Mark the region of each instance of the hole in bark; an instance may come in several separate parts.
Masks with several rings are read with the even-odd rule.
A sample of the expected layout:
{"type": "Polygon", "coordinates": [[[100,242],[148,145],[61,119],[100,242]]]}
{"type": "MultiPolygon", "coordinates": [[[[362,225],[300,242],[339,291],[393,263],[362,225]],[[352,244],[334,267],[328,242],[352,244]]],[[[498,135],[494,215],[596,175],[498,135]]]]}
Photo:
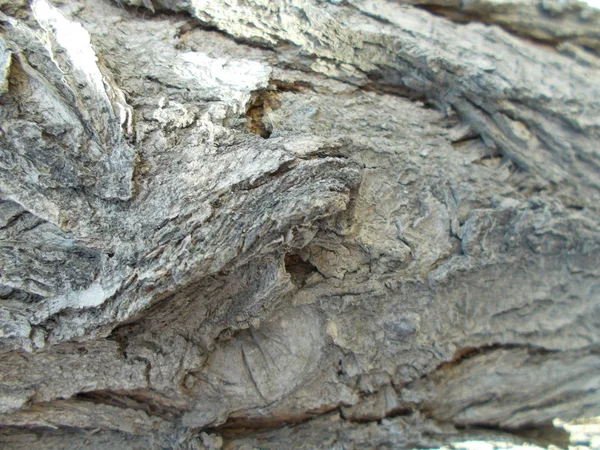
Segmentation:
{"type": "Polygon", "coordinates": [[[285,269],[290,275],[292,283],[298,288],[300,288],[304,286],[309,276],[317,271],[316,267],[309,262],[302,259],[299,255],[293,254],[289,254],[285,256],[284,262],[285,264],[285,269]]]}
{"type": "Polygon", "coordinates": [[[247,117],[246,126],[251,133],[256,134],[266,139],[269,138],[276,127],[276,124],[271,114],[276,109],[281,105],[278,99],[278,94],[284,92],[300,93],[313,88],[310,83],[300,81],[290,82],[285,82],[281,80],[271,80],[271,85],[269,89],[263,89],[254,92],[252,98],[247,107],[246,116],[247,117]]]}
{"type": "Polygon", "coordinates": [[[246,112],[247,119],[246,126],[249,132],[260,136],[266,139],[270,137],[274,128],[274,123],[272,117],[270,116],[270,112],[277,107],[276,92],[275,90],[261,90],[256,92],[255,92],[246,112]]]}

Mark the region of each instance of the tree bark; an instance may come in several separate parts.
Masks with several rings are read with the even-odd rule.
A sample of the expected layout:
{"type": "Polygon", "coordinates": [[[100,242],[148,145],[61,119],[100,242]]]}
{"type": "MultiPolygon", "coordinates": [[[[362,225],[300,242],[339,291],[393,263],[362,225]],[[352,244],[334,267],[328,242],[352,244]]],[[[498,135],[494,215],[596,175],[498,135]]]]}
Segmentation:
{"type": "Polygon", "coordinates": [[[600,320],[600,11],[580,3],[555,0],[400,1],[238,0],[0,0],[0,443],[3,448],[337,449],[463,447],[466,440],[485,440],[489,445],[600,446],[600,320]]]}

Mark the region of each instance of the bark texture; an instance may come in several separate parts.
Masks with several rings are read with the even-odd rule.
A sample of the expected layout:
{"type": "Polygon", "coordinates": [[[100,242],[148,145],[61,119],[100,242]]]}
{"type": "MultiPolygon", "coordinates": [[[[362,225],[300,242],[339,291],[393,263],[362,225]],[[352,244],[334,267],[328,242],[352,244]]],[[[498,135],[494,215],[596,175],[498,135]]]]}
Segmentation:
{"type": "Polygon", "coordinates": [[[255,449],[471,448],[464,442],[483,439],[490,448],[523,445],[600,447],[600,332],[600,12],[580,3],[549,0],[477,0],[473,1],[315,0],[0,0],[0,444],[2,448],[255,449]]]}

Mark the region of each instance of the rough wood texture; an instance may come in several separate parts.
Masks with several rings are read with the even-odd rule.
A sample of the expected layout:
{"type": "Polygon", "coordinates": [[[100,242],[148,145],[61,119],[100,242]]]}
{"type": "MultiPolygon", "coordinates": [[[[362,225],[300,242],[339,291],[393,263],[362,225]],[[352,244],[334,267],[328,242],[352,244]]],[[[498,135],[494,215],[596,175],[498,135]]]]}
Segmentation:
{"type": "Polygon", "coordinates": [[[4,448],[344,449],[438,447],[464,448],[463,441],[481,439],[492,445],[578,445],[598,448],[600,401],[600,12],[576,2],[517,0],[446,1],[188,0],[0,0],[0,445],[4,448]]]}

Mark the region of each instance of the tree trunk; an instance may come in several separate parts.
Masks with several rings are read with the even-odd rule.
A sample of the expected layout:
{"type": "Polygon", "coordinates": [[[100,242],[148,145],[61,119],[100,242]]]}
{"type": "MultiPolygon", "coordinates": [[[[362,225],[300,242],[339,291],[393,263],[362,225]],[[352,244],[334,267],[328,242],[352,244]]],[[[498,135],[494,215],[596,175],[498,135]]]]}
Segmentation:
{"type": "Polygon", "coordinates": [[[460,447],[467,440],[562,447],[570,443],[599,449],[600,377],[600,11],[580,3],[557,0],[407,0],[119,0],[0,0],[0,444],[1,448],[188,449],[336,449],[460,447]]]}

